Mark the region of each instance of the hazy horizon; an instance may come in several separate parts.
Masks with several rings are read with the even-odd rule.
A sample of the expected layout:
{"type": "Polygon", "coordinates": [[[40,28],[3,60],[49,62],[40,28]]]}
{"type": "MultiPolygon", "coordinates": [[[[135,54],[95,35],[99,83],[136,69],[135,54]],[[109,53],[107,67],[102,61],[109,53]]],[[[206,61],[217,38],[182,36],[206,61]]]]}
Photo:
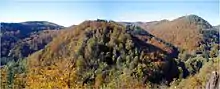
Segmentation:
{"type": "Polygon", "coordinates": [[[112,1],[90,0],[76,1],[78,0],[67,0],[63,1],[57,0],[45,0],[47,1],[39,0],[2,0],[0,4],[1,15],[0,16],[0,22],[14,22],[37,21],[47,21],[62,25],[67,27],[72,25],[81,23],[85,20],[91,20],[102,19],[118,21],[132,22],[136,22],[140,21],[142,22],[157,21],[165,19],[172,20],[182,16],[193,14],[197,15],[205,19],[211,24],[215,26],[220,24],[219,17],[219,0],[206,0],[198,1],[200,0],[190,1],[186,1],[158,0],[154,1],[146,0],[140,0],[136,1],[132,0],[127,1],[123,0],[119,1],[114,0],[112,1]]]}

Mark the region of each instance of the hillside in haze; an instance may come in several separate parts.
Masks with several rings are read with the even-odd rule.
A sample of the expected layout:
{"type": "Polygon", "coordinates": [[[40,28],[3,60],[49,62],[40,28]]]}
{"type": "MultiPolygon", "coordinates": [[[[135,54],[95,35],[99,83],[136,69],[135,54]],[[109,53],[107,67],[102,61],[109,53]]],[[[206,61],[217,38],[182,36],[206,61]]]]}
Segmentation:
{"type": "MultiPolygon", "coordinates": [[[[38,26],[33,26],[33,32],[29,32],[27,37],[21,38],[17,42],[9,43],[14,45],[8,49],[5,49],[10,57],[18,60],[10,61],[5,65],[1,67],[1,88],[5,89],[10,88],[20,89],[24,88],[37,89],[43,88],[44,89],[56,88],[60,89],[65,88],[69,89],[76,88],[93,88],[97,89],[101,88],[114,89],[128,89],[126,88],[139,89],[147,88],[154,89],[175,89],[173,88],[182,89],[205,89],[212,89],[218,86],[220,71],[217,69],[220,67],[218,64],[220,60],[219,55],[219,31],[202,18],[195,15],[189,15],[180,17],[171,21],[166,20],[149,22],[118,22],[102,20],[87,20],[78,25],[75,25],[65,28],[65,30],[58,30],[64,27],[51,24],[44,23],[45,26],[49,25],[50,28],[41,26],[42,23],[34,23],[38,24],[40,28],[46,28],[39,31],[37,31],[38,26]]],[[[6,35],[11,38],[18,37],[20,36],[14,34],[18,31],[17,30],[12,31],[13,35],[6,35]]],[[[11,31],[6,29],[4,34],[11,31]]],[[[5,28],[13,28],[7,25],[5,28]]],[[[7,43],[8,39],[4,41],[1,41],[7,43]]],[[[27,26],[28,28],[32,28],[32,26],[27,26]]],[[[2,36],[1,39],[5,39],[2,36]]]]}

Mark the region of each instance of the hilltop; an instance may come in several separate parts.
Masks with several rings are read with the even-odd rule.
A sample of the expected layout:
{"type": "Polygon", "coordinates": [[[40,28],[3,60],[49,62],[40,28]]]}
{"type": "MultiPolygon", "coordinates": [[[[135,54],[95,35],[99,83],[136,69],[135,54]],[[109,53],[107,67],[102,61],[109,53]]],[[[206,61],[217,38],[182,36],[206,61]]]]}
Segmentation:
{"type": "Polygon", "coordinates": [[[217,32],[215,28],[205,20],[202,18],[196,15],[186,15],[188,16],[183,16],[178,18],[171,21],[167,20],[156,21],[148,22],[138,22],[130,23],[139,26],[155,36],[164,40],[172,44],[176,47],[177,47],[181,50],[184,50],[190,52],[190,53],[194,51],[200,51],[204,49],[199,49],[199,47],[206,45],[213,42],[215,43],[219,43],[218,36],[219,32],[217,32]]]}

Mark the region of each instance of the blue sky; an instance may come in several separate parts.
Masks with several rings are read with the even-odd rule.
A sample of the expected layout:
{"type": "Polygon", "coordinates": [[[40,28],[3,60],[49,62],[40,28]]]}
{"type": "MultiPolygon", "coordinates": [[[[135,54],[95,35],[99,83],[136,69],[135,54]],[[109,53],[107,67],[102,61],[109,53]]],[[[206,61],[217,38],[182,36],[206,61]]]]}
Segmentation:
{"type": "Polygon", "coordinates": [[[195,14],[203,18],[209,22],[213,25],[217,25],[220,24],[219,9],[219,0],[128,0],[130,1],[122,0],[65,0],[0,0],[0,22],[12,22],[35,21],[48,21],[56,23],[61,25],[68,26],[75,24],[78,24],[85,20],[94,20],[98,18],[103,19],[119,21],[144,21],[144,22],[167,19],[171,20],[184,15],[195,14]]]}

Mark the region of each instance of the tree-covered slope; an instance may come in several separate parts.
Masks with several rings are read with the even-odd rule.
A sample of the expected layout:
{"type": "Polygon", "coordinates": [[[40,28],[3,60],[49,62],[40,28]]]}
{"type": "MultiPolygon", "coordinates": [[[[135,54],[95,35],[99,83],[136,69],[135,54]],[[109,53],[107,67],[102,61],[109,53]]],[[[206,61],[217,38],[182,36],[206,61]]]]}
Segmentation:
{"type": "MultiPolygon", "coordinates": [[[[25,43],[24,42],[23,40],[30,39],[30,40],[33,38],[41,35],[44,40],[48,40],[47,41],[44,41],[42,45],[38,45],[40,46],[44,46],[51,41],[51,38],[56,31],[58,32],[60,28],[61,29],[65,27],[56,24],[44,21],[27,21],[29,22],[13,23],[0,23],[1,29],[0,33],[1,41],[1,65],[3,65],[7,63],[8,61],[12,60],[16,60],[20,59],[17,57],[13,57],[10,55],[10,51],[16,46],[16,47],[20,46],[21,42],[25,43]],[[44,30],[49,30],[49,31],[46,31],[44,33],[44,30]],[[50,31],[50,30],[54,30],[52,31],[50,31]],[[48,36],[48,39],[47,38],[48,36]]],[[[29,51],[31,50],[22,49],[16,50],[19,51],[24,51],[16,54],[27,55],[34,52],[36,51],[30,52],[29,51]]],[[[42,49],[42,47],[38,48],[36,50],[42,49]]],[[[23,56],[19,58],[22,58],[27,56],[23,56]]],[[[32,42],[32,45],[36,44],[34,43],[32,42]]],[[[41,38],[38,40],[42,40],[41,38]]],[[[39,41],[35,43],[39,43],[39,41]]],[[[35,40],[37,40],[36,38],[35,40]]]]}

